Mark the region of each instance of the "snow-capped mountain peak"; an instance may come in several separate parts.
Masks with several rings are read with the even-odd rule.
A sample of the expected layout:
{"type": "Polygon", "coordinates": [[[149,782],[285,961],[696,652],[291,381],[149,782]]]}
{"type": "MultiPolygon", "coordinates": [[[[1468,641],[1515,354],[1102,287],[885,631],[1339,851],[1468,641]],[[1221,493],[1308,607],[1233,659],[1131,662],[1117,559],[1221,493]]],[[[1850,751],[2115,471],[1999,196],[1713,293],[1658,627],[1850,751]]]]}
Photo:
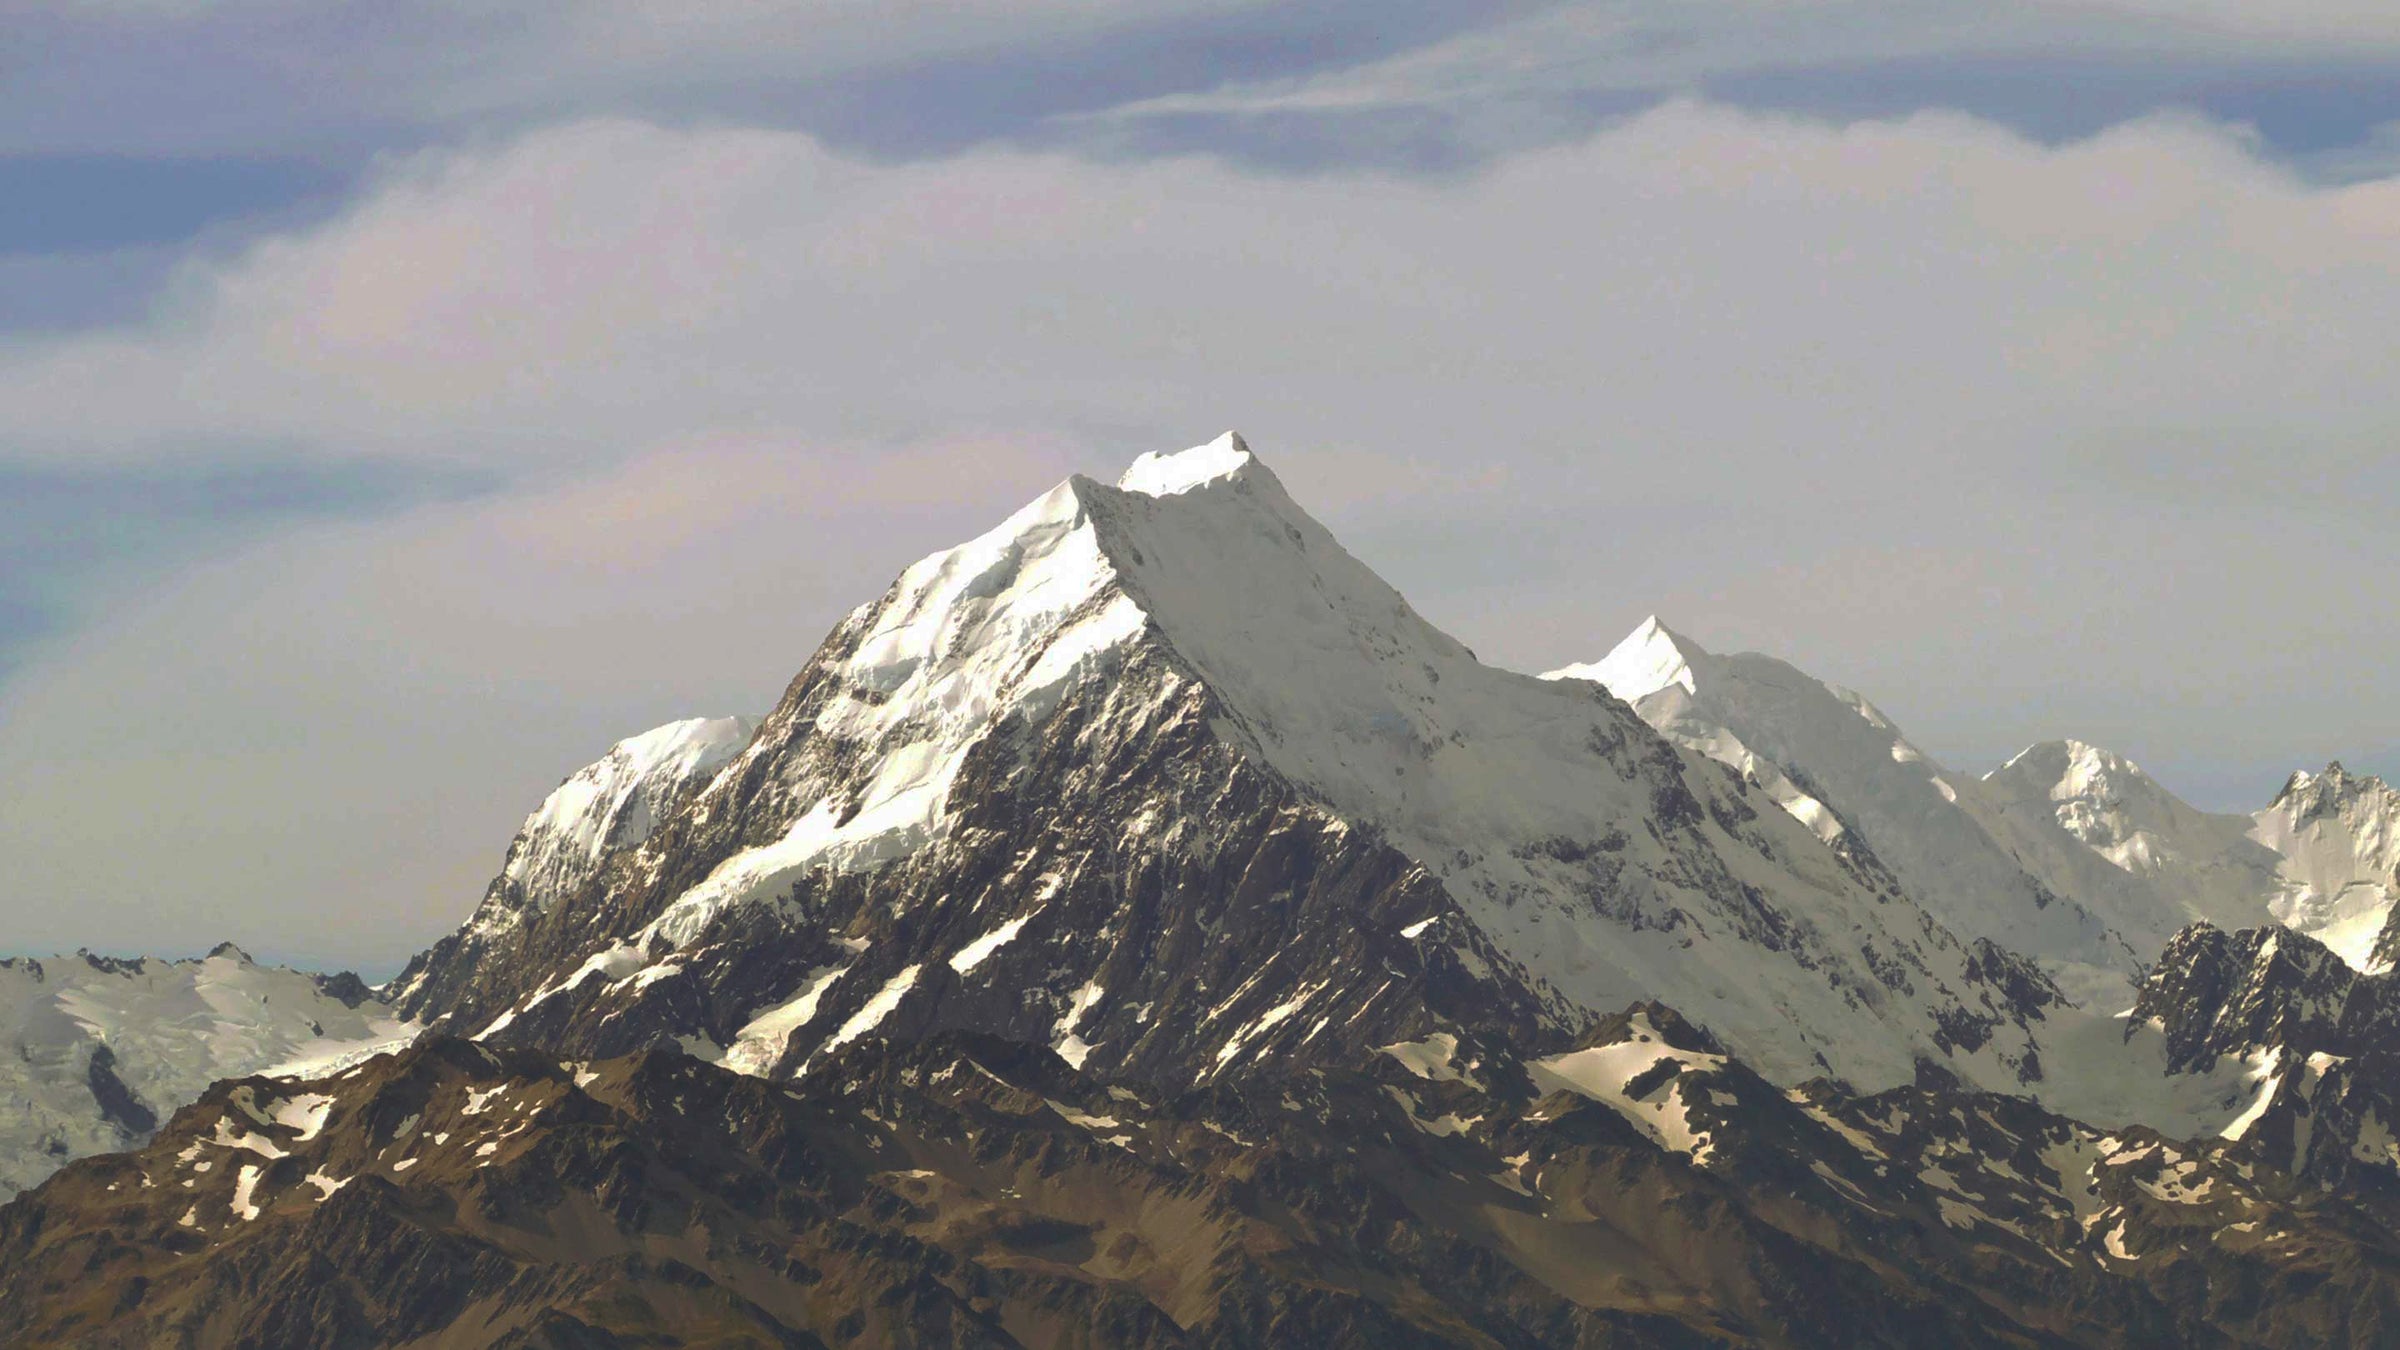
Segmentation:
{"type": "Polygon", "coordinates": [[[458,979],[502,939],[534,921],[599,873],[609,860],[646,840],[672,806],[736,757],[757,731],[757,718],[730,716],[678,720],[615,743],[602,757],[569,776],[526,819],[477,909],[461,928],[418,957],[381,992],[413,1016],[440,1003],[450,993],[443,979],[458,979]]]}
{"type": "Polygon", "coordinates": [[[2005,784],[2021,781],[2040,787],[2054,804],[2058,823],[2094,850],[2127,872],[2145,876],[2184,856],[2196,845],[2214,851],[2213,835],[2204,816],[2180,800],[2129,759],[2083,741],[2062,739],[2038,743],[2025,749],[1986,778],[2005,784]]]}
{"type": "Polygon", "coordinates": [[[1222,479],[1244,474],[1272,476],[1255,458],[1240,433],[1229,430],[1211,442],[1180,452],[1148,452],[1138,457],[1120,478],[1118,488],[1156,497],[1176,495],[1222,479]]]}
{"type": "Polygon", "coordinates": [[[2279,854],[2278,887],[2270,906],[2277,921],[2315,936],[2358,970],[2388,969],[2393,953],[2382,939],[2400,893],[2400,793],[2377,777],[2349,773],[2336,761],[2319,774],[2295,773],[2271,805],[2254,816],[2251,838],[2279,854]]]}
{"type": "Polygon", "coordinates": [[[1072,477],[979,538],[921,560],[835,630],[745,750],[721,767],[572,914],[507,938],[527,955],[467,974],[461,1029],[496,1036],[566,1037],[588,1019],[595,1045],[648,1024],[625,1010],[644,1001],[680,1036],[712,1039],[730,1063],[790,1071],[887,1023],[921,1027],[940,1017],[1041,1018],[1038,1036],[1092,1063],[1207,1076],[1288,1036],[1353,1037],[1380,1023],[1352,1004],[1420,979],[1461,981],[1457,1007],[1543,1008],[1558,1026],[1647,997],[1677,1006],[1788,1079],[1829,1071],[1864,1082],[1906,1081],[1926,1057],[2000,1084],[2035,1073],[2031,1008],[1862,859],[1831,851],[1754,790],[1664,741],[1620,703],[1574,681],[1540,681],[1485,666],[1346,551],[1232,434],[1188,451],[1139,459],[1117,486],[1072,477]],[[1230,994],[1189,984],[1207,969],[1118,955],[1169,930],[1244,964],[1230,994]],[[1298,951],[1248,946],[1294,922],[1353,935],[1367,899],[1397,907],[1385,935],[1409,953],[1353,953],[1360,936],[1319,936],[1298,951]],[[1256,879],[1158,889],[1229,848],[1258,848],[1256,831],[1308,839],[1242,864],[1256,879]],[[1038,982],[1049,1011],[981,992],[991,980],[1038,982]],[[1227,929],[1219,907],[1273,898],[1276,908],[1227,929]],[[1337,976],[1359,960],[1408,975],[1337,976]],[[718,1003],[694,1004],[689,990],[723,983],[718,1003]],[[1206,1040],[1187,1052],[1152,1027],[1206,1040]]]}
{"type": "Polygon", "coordinates": [[[604,853],[646,839],[665,800],[684,785],[715,769],[739,751],[756,729],[756,718],[730,717],[683,719],[618,742],[599,760],[567,778],[525,822],[505,866],[503,875],[530,894],[548,899],[571,877],[587,873],[604,853]]]}
{"type": "MultiPolygon", "coordinates": [[[[1652,617],[1598,662],[1553,672],[1544,678],[1597,678],[1662,734],[1741,773],[1832,846],[1864,850],[1889,868],[1911,896],[1961,936],[1986,938],[2035,957],[2079,997],[2121,1001],[2131,995],[2123,978],[2137,963],[2111,922],[2025,869],[2017,850],[1993,835],[1974,800],[1975,782],[1950,773],[1923,753],[1865,698],[1761,654],[1716,655],[1652,617]]],[[[2072,841],[2061,840],[2054,851],[2073,853],[2072,841]]]]}
{"type": "MultiPolygon", "coordinates": [[[[2126,879],[2130,894],[2146,896],[2164,928],[2128,929],[2152,941],[2191,920],[2203,920],[2231,931],[2264,919],[2262,899],[2275,890],[2276,855],[2250,838],[2254,822],[2248,817],[2207,813],[2189,805],[2125,756],[2080,740],[2060,739],[2032,744],[1983,779],[1983,797],[1998,804],[2017,828],[2030,831],[2053,824],[2126,879]]],[[[2099,887],[2099,880],[2074,884],[2099,887]]]]}
{"type": "Polygon", "coordinates": [[[2272,920],[2315,938],[2359,971],[2384,969],[2393,954],[2378,947],[2394,908],[2400,864],[2400,794],[2376,778],[2349,773],[2337,762],[2321,773],[2294,773],[2271,805],[2253,815],[2218,815],[2194,809],[2126,758],[2081,741],[2061,740],[2033,745],[1987,777],[1993,794],[2047,813],[2089,849],[2187,913],[2231,932],[2272,920]]]}
{"type": "Polygon", "coordinates": [[[1688,694],[1698,692],[1688,653],[1697,647],[1665,626],[1657,616],[1652,614],[1598,662],[1571,665],[1543,674],[1542,679],[1576,678],[1596,681],[1629,704],[1671,686],[1680,685],[1688,694]]]}

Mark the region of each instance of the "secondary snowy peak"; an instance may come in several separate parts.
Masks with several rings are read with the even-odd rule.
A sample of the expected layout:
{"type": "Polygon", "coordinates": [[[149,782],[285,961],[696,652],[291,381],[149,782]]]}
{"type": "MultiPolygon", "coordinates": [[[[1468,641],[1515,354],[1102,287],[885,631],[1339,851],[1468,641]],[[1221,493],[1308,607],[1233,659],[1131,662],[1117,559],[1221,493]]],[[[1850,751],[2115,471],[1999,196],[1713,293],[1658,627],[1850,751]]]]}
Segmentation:
{"type": "Polygon", "coordinates": [[[1695,708],[1701,689],[1694,661],[1709,669],[1712,692],[1719,682],[1719,661],[1696,643],[1669,630],[1653,614],[1599,662],[1567,666],[1541,675],[1544,680],[1581,679],[1600,683],[1671,740],[1740,772],[1825,842],[1840,846],[1849,830],[1835,809],[1796,783],[1778,764],[1753,752],[1734,730],[1695,708]]]}
{"type": "Polygon", "coordinates": [[[1544,679],[1576,678],[1597,681],[1625,702],[1631,703],[1678,685],[1688,694],[1697,694],[1698,688],[1687,651],[1698,651],[1698,647],[1667,628],[1654,614],[1648,618],[1597,663],[1572,665],[1543,674],[1544,679]]]}
{"type": "Polygon", "coordinates": [[[174,961],[76,955],[0,963],[0,1198],[35,1183],[71,1158],[128,1147],[145,1139],[157,1124],[218,1079],[264,1072],[316,1071],[408,1040],[416,1030],[369,996],[356,977],[324,977],[258,964],[227,943],[203,959],[174,961]]]}
{"type": "Polygon", "coordinates": [[[2314,936],[2359,970],[2390,969],[2400,937],[2384,941],[2400,888],[2400,793],[2376,777],[2350,774],[2336,761],[2319,774],[2295,773],[2270,806],[2255,815],[2251,837],[2280,856],[2276,891],[2268,906],[2279,923],[2314,936]]]}
{"type": "MultiPolygon", "coordinates": [[[[2077,996],[2121,1001],[2130,994],[2124,980],[2138,965],[2125,942],[2093,908],[2028,873],[2011,850],[1984,828],[1969,798],[1977,788],[1972,779],[1950,774],[1907,740],[1887,717],[1854,692],[1822,682],[1780,660],[1758,654],[1716,655],[1652,617],[1597,663],[1550,672],[1544,679],[1596,678],[1667,738],[1726,765],[1757,784],[1790,814],[1836,848],[1862,848],[1888,867],[1908,894],[1961,936],[1986,938],[2037,958],[2077,996]]],[[[2072,841],[2060,840],[2055,851],[2073,853],[2072,841]]]]}
{"type": "Polygon", "coordinates": [[[1989,777],[1994,792],[2026,814],[2047,814],[2104,859],[2196,918],[2233,931],[2272,921],[2315,938],[2359,970],[2383,969],[2393,953],[2377,951],[2395,904],[2394,870],[2400,866],[2400,795],[2375,778],[2350,774],[2337,763],[2320,774],[2296,773],[2271,805],[2251,816],[2212,814],[2193,809],[2125,758],[2079,742],[2061,741],[2032,746],[1989,777]]]}
{"type": "Polygon", "coordinates": [[[1212,442],[1181,452],[1149,452],[1139,456],[1121,477],[1118,484],[1121,489],[1156,497],[1171,496],[1247,472],[1264,472],[1238,432],[1228,431],[1212,442]]]}
{"type": "Polygon", "coordinates": [[[1987,781],[2012,799],[2047,798],[2061,827],[2127,873],[2147,876],[2223,850],[2230,818],[2209,816],[2186,804],[2129,759],[2081,741],[2066,739],[2039,743],[2027,748],[1987,777],[1987,781]]]}
{"type": "Polygon", "coordinates": [[[497,976],[470,978],[462,1029],[507,1037],[611,1037],[654,1016],[727,1062],[791,1072],[830,1045],[969,1017],[997,1026],[1042,1013],[1041,1037],[1098,1067],[1205,1077],[1286,1042],[1359,1036],[1444,998],[1523,1022],[1526,1001],[1566,1025],[1645,997],[1675,1004],[1788,1079],[1829,1071],[1864,1082],[1905,1081],[1925,1059],[2007,1085],[2038,1072],[2024,990],[1892,889],[1878,867],[1832,853],[1762,795],[1667,742],[1595,688],[1495,671],[1430,624],[1309,516],[1237,437],[1145,459],[1117,486],[1071,478],[981,537],[918,562],[835,630],[752,740],[568,916],[544,921],[497,976]]]}
{"type": "Polygon", "coordinates": [[[756,729],[756,719],[731,716],[677,721],[616,743],[601,759],[572,775],[523,823],[501,874],[538,907],[590,874],[606,852],[635,845],[648,836],[665,803],[739,752],[756,729]]]}
{"type": "Polygon", "coordinates": [[[528,816],[515,837],[501,869],[467,923],[414,961],[382,992],[413,1017],[446,1000],[451,985],[506,936],[535,921],[565,897],[591,882],[611,859],[644,842],[676,803],[739,754],[758,728],[756,718],[731,716],[678,720],[617,742],[598,760],[572,774],[528,816]]]}

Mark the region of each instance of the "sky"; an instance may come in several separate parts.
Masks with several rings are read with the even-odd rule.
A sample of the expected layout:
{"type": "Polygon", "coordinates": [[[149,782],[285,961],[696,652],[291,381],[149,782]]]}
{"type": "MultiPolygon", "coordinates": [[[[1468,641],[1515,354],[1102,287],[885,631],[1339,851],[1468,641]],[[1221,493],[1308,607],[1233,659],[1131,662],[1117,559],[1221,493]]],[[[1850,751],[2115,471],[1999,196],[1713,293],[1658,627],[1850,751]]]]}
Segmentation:
{"type": "Polygon", "coordinates": [[[2400,626],[2389,619],[2400,495],[2400,10],[2359,0],[2163,0],[1496,3],[1022,0],[468,4],[273,0],[0,0],[0,857],[0,951],[198,952],[227,938],[266,958],[386,974],[468,913],[526,811],[614,740],[675,717],[765,711],[837,618],[917,557],[977,532],[1058,480],[1240,429],[1300,499],[1427,614],[1496,664],[1532,671],[1598,657],[1651,612],[1717,651],[1762,650],[1865,693],[1951,768],[1983,771],[2033,740],[2072,735],[2125,752],[2200,806],[2254,810],[2304,766],[2400,773],[2400,626]]]}

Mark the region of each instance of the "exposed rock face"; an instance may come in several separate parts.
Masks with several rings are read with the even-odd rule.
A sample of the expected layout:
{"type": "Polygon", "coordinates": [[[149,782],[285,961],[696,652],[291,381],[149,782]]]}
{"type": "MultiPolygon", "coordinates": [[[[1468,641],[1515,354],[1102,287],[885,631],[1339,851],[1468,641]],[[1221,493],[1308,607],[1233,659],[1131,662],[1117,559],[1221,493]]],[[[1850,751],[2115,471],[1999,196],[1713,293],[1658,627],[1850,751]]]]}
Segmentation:
{"type": "Polygon", "coordinates": [[[2230,934],[2199,924],[2178,937],[2143,984],[2129,1036],[2145,1021],[2163,1030],[2174,1072],[2205,1073],[2225,1060],[2247,1063],[2254,1094],[2249,1107],[2223,1130],[2226,1137],[2244,1142],[2264,1162],[2331,1186],[2388,1190],[2400,1184],[2400,1144],[2392,1127],[2400,1124],[2400,975],[2362,975],[2321,942],[2274,926],[2230,934]]]}
{"type": "Polygon", "coordinates": [[[219,1079],[371,1052],[414,1033],[352,975],[321,976],[258,964],[230,943],[195,961],[133,960],[90,955],[0,961],[0,1198],[36,1183],[69,1159],[137,1145],[170,1113],[219,1079]]]}
{"type": "Polygon", "coordinates": [[[2370,1343],[2399,1329],[2392,1202],[2378,1195],[2329,1196],[2243,1162],[2236,1146],[2197,1146],[2076,1126],[2022,1101],[1930,1084],[1856,1098],[1823,1081],[1787,1096],[1668,1010],[1651,1004],[1600,1021],[1572,1047],[1534,1060],[1444,1034],[1388,1047],[1348,1070],[1261,1071],[1197,1092],[1161,1093],[1099,1083],[1045,1050],[957,1032],[908,1046],[863,1039],[789,1090],[661,1050],[586,1066],[439,1037],[316,1084],[254,1079],[220,1085],[138,1153],[82,1161],[0,1213],[0,1343],[115,1347],[754,1345],[1132,1346],[2255,1345],[2370,1343]]]}

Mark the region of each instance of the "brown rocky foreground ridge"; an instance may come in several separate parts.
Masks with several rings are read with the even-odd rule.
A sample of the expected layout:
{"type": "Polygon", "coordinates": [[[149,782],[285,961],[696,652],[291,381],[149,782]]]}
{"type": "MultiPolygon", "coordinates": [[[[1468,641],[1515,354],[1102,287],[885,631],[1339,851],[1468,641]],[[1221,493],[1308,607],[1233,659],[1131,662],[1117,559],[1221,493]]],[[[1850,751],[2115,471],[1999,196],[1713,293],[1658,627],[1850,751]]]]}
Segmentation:
{"type": "Polygon", "coordinates": [[[1529,1061],[1445,1035],[1392,1047],[1351,1071],[1307,1069],[1170,1094],[1096,1082],[1045,1049],[957,1032],[910,1045],[866,1040],[794,1085],[760,1081],[663,1049],[588,1065],[440,1036],[315,1084],[256,1079],[220,1084],[137,1152],[84,1159],[0,1211],[0,1345],[122,1348],[1043,1346],[2061,1346],[2374,1344],[2400,1334],[2400,1203],[2374,1186],[2333,1192],[2274,1170],[2248,1144],[2178,1144],[2141,1129],[2108,1134],[1940,1079],[1861,1098],[1824,1083],[1778,1091],[1663,1006],[1607,1019],[1570,1051],[1529,1061]]]}

